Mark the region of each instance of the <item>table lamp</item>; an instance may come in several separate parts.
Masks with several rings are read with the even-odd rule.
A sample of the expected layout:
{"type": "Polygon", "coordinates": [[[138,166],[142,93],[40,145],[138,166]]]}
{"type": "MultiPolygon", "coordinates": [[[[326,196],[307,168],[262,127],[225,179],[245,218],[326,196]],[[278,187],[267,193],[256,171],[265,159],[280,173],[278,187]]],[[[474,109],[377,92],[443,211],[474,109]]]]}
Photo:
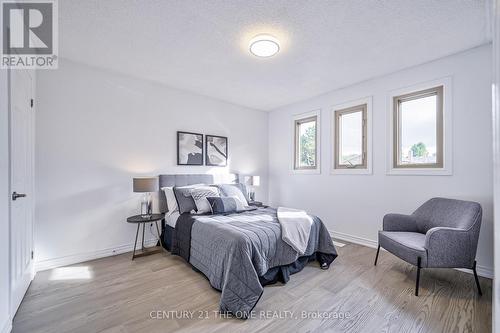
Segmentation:
{"type": "Polygon", "coordinates": [[[246,176],[245,179],[245,183],[248,187],[248,194],[249,198],[251,201],[255,201],[255,194],[254,187],[259,187],[260,185],[260,176],[246,176]]]}
{"type": "Polygon", "coordinates": [[[151,192],[154,192],[158,190],[158,177],[142,177],[140,178],[133,178],[133,191],[137,193],[144,193],[144,194],[141,200],[140,206],[141,216],[144,218],[149,218],[152,214],[152,203],[151,192]]]}

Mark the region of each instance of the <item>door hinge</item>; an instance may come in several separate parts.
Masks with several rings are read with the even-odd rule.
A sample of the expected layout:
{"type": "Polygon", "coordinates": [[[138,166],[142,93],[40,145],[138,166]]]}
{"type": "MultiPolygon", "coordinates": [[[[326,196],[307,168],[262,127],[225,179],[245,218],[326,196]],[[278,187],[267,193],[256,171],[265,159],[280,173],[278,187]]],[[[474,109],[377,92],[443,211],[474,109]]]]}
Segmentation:
{"type": "Polygon", "coordinates": [[[34,105],[34,100],[33,97],[30,101],[30,105],[32,109],[34,105]]]}
{"type": "Polygon", "coordinates": [[[34,259],[34,251],[31,251],[31,259],[34,259]]]}

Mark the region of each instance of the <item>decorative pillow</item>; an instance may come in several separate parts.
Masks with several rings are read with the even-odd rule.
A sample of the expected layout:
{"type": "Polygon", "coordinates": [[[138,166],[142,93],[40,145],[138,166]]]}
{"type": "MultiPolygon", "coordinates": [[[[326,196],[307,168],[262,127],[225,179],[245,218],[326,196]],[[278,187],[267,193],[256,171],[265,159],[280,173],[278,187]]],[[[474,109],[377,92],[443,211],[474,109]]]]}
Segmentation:
{"type": "Polygon", "coordinates": [[[191,189],[201,186],[206,186],[202,184],[196,184],[194,185],[185,186],[179,187],[173,187],[173,191],[177,202],[178,209],[180,214],[187,213],[194,211],[196,211],[196,205],[190,193],[191,189]]]}
{"type": "Polygon", "coordinates": [[[248,210],[248,206],[245,206],[243,202],[241,201],[239,197],[235,196],[230,197],[228,198],[234,198],[236,201],[237,211],[241,211],[248,210]]]}
{"type": "MultiPolygon", "coordinates": [[[[236,212],[238,211],[238,201],[240,200],[235,197],[208,197],[206,198],[210,204],[211,209],[213,214],[220,214],[236,212]]],[[[241,205],[241,201],[239,204],[241,205]]]]}
{"type": "Polygon", "coordinates": [[[221,196],[226,197],[234,197],[234,196],[238,197],[241,202],[242,202],[244,206],[248,206],[248,201],[246,188],[244,184],[236,183],[238,184],[223,184],[217,185],[221,193],[221,196]]]}
{"type": "Polygon", "coordinates": [[[178,211],[178,207],[175,195],[173,189],[173,187],[162,187],[163,192],[164,191],[166,198],[168,213],[167,215],[169,215],[175,212],[176,211],[178,211]]]}
{"type": "Polygon", "coordinates": [[[198,187],[191,189],[190,193],[195,203],[197,209],[197,213],[201,214],[203,213],[207,213],[211,212],[211,208],[209,203],[206,197],[219,197],[219,191],[216,187],[206,186],[198,187]]]}

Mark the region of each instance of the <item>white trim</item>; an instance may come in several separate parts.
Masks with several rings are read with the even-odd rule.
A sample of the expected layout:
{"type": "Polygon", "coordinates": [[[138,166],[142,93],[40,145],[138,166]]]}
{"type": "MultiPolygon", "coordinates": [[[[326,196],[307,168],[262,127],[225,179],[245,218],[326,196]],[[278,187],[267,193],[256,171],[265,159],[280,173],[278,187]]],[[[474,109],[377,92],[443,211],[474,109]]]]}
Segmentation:
{"type": "MultiPolygon", "coordinates": [[[[374,240],[369,239],[340,232],[329,230],[329,233],[331,236],[333,238],[352,243],[372,248],[378,248],[378,242],[374,240]]],[[[477,271],[478,275],[487,278],[493,279],[494,274],[493,272],[493,268],[491,267],[481,265],[477,265],[477,271]]],[[[472,274],[472,270],[466,269],[457,269],[457,270],[472,274]]],[[[384,251],[386,249],[380,248],[384,251]]]]}
{"type": "MultiPolygon", "coordinates": [[[[492,15],[491,19],[493,30],[493,47],[492,100],[492,119],[493,141],[493,208],[494,212],[493,231],[493,240],[494,244],[493,257],[495,272],[496,276],[500,278],[500,214],[497,212],[500,212],[500,0],[492,0],[492,15]]],[[[496,277],[493,282],[492,310],[493,328],[493,332],[500,332],[500,282],[496,277]]]]}
{"type": "MultiPolygon", "coordinates": [[[[100,250],[82,253],[66,256],[38,261],[35,262],[35,271],[37,272],[54,268],[75,264],[87,261],[116,255],[128,252],[133,251],[134,245],[133,243],[119,246],[100,250]]],[[[146,247],[155,245],[158,240],[156,239],[152,239],[150,240],[145,240],[145,245],[146,247]]]]}
{"type": "MultiPolygon", "coordinates": [[[[480,265],[478,265],[477,264],[476,269],[478,276],[484,277],[487,278],[492,279],[494,278],[494,274],[493,267],[489,267],[480,265]]],[[[470,269],[455,268],[456,270],[471,274],[473,274],[473,271],[470,269]]]]}
{"type": "Polygon", "coordinates": [[[1,330],[0,332],[3,333],[10,333],[12,329],[12,318],[9,316],[3,325],[1,330]]]}
{"type": "Polygon", "coordinates": [[[334,238],[345,241],[372,248],[377,248],[378,246],[378,242],[373,240],[353,235],[335,231],[331,230],[329,230],[329,234],[330,234],[332,238],[334,238]]]}
{"type": "Polygon", "coordinates": [[[452,108],[453,96],[452,77],[446,77],[439,79],[417,84],[407,87],[390,91],[388,95],[388,106],[386,114],[386,120],[389,125],[386,140],[387,153],[386,170],[387,175],[425,175],[429,176],[434,175],[452,175],[452,152],[453,148],[452,135],[452,108]],[[443,168],[394,168],[393,165],[394,148],[393,141],[394,126],[393,121],[393,109],[394,111],[393,97],[406,94],[417,91],[429,89],[440,85],[444,86],[443,97],[443,168]]]}
{"type": "Polygon", "coordinates": [[[312,111],[304,113],[292,115],[291,126],[291,145],[290,154],[291,158],[290,171],[293,174],[321,174],[321,109],[317,109],[312,111]],[[295,121],[313,116],[317,116],[316,139],[317,137],[316,148],[317,148],[316,155],[316,168],[312,169],[295,169],[295,121]]]}
{"type": "Polygon", "coordinates": [[[0,322],[0,333],[6,333],[10,332],[12,323],[11,310],[11,252],[10,239],[11,235],[10,228],[10,211],[11,203],[10,196],[11,192],[10,183],[11,154],[10,143],[11,139],[10,128],[10,74],[11,68],[4,71],[0,71],[0,90],[1,100],[0,104],[1,122],[0,129],[1,143],[0,152],[2,161],[0,164],[0,169],[2,180],[0,185],[2,196],[2,205],[6,203],[5,208],[1,210],[1,214],[0,219],[5,219],[6,226],[2,225],[2,232],[6,237],[7,246],[6,257],[6,265],[4,274],[6,278],[6,285],[2,286],[5,290],[5,299],[0,300],[5,303],[7,308],[5,313],[0,314],[3,318],[5,315],[5,321],[0,322]]]}
{"type": "Polygon", "coordinates": [[[330,174],[341,175],[371,175],[372,173],[372,123],[372,114],[373,96],[369,96],[359,99],[350,101],[332,106],[330,113],[330,117],[331,135],[330,139],[331,151],[331,161],[330,174]],[[336,130],[335,121],[335,111],[357,106],[367,104],[367,148],[367,168],[363,169],[335,169],[335,156],[336,152],[335,135],[336,137],[335,128],[336,130]]]}

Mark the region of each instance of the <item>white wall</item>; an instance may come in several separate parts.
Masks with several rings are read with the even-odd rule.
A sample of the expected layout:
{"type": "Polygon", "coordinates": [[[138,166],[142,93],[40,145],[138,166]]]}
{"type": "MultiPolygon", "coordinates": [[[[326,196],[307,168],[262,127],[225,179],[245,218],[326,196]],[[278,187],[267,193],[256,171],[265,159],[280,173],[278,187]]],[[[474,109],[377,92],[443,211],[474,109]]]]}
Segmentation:
{"type": "Polygon", "coordinates": [[[257,199],[267,200],[268,133],[267,128],[268,114],[170,88],[162,85],[92,68],[66,60],[60,60],[58,71],[40,71],[37,79],[38,111],[36,122],[36,188],[35,257],[39,269],[110,254],[114,249],[119,252],[131,249],[135,234],[135,225],[125,223],[126,217],[138,213],[139,194],[132,192],[132,177],[140,175],[157,175],[163,173],[206,173],[235,172],[262,176],[262,185],[257,192],[257,199]],[[229,137],[229,167],[180,167],[176,165],[176,130],[182,130],[229,137]]]}
{"type": "Polygon", "coordinates": [[[329,230],[363,238],[375,244],[384,214],[391,212],[410,213],[430,197],[439,196],[479,201],[482,205],[484,212],[477,258],[481,273],[488,275],[492,274],[493,252],[492,223],[493,218],[492,201],[492,144],[491,113],[491,79],[492,67],[491,44],[465,52],[328,93],[306,101],[281,108],[272,112],[269,117],[269,194],[271,204],[303,208],[321,217],[329,230]],[[452,75],[453,85],[453,176],[386,176],[386,154],[387,148],[386,135],[388,124],[386,117],[389,91],[440,78],[452,75]],[[330,175],[331,148],[330,114],[331,106],[373,95],[373,175],[330,175]],[[292,135],[290,116],[316,109],[322,109],[321,140],[322,171],[320,175],[307,175],[291,174],[290,170],[292,135]]]}
{"type": "Polygon", "coordinates": [[[8,103],[9,99],[8,88],[8,78],[6,70],[0,70],[0,188],[1,192],[0,199],[0,333],[10,331],[11,322],[10,315],[10,263],[9,228],[10,222],[9,203],[9,195],[10,185],[9,174],[9,118],[8,103]]]}

